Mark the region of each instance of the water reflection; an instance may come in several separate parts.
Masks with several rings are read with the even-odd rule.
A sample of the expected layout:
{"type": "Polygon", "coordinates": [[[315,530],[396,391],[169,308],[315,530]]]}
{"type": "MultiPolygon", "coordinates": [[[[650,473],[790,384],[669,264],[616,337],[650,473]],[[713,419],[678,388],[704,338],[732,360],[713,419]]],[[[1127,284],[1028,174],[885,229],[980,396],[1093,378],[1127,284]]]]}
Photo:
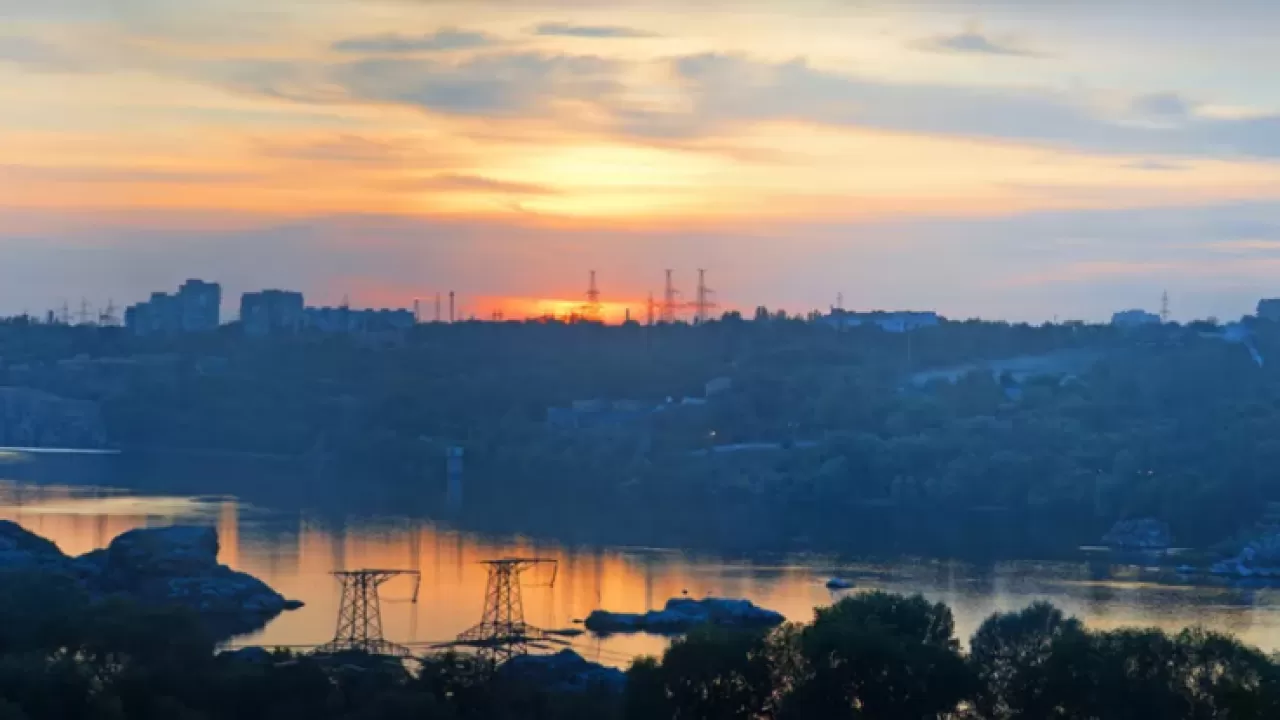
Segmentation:
{"type": "MultiPolygon", "coordinates": [[[[1139,625],[1175,630],[1194,623],[1229,632],[1271,651],[1280,647],[1280,609],[1275,591],[1174,587],[1145,582],[1142,570],[1120,566],[1105,569],[1084,563],[1003,562],[975,564],[949,560],[845,564],[832,557],[731,559],[669,551],[563,546],[519,538],[489,538],[405,518],[353,517],[336,522],[304,511],[274,512],[249,506],[231,498],[144,496],[116,489],[0,480],[0,518],[12,520],[56,542],[66,552],[77,555],[106,545],[113,537],[132,528],[180,523],[206,524],[219,529],[222,562],[262,578],[287,596],[307,602],[305,609],[284,615],[244,642],[307,646],[331,639],[338,609],[338,588],[331,571],[372,567],[417,569],[422,576],[419,603],[410,605],[411,580],[393,580],[383,587],[383,622],[387,639],[400,642],[446,641],[480,620],[487,570],[479,561],[510,555],[550,557],[560,562],[557,584],[546,589],[543,568],[525,576],[524,603],[528,622],[548,628],[566,628],[596,608],[643,612],[683,593],[745,597],[798,621],[810,618],[814,609],[839,597],[824,588],[825,579],[835,574],[855,579],[859,588],[923,594],[952,606],[961,637],[967,637],[991,612],[1017,609],[1037,600],[1048,600],[1099,628],[1139,625]]],[[[573,641],[583,655],[616,665],[637,654],[662,652],[664,640],[645,636],[619,636],[603,639],[584,636],[573,641]]]]}

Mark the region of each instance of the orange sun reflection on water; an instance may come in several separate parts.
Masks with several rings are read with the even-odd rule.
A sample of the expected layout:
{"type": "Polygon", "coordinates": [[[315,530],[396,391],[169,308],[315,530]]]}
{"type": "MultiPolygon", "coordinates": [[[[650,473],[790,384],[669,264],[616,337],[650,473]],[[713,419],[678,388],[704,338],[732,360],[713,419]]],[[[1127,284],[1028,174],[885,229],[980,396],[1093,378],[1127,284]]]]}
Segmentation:
{"type": "MultiPolygon", "coordinates": [[[[678,553],[572,549],[520,539],[493,541],[416,520],[339,528],[300,515],[285,523],[260,524],[258,513],[246,518],[245,507],[235,500],[128,496],[111,491],[60,486],[20,486],[0,480],[0,516],[53,541],[66,553],[76,555],[106,546],[116,536],[133,528],[197,523],[217,527],[220,545],[219,561],[260,578],[287,597],[304,601],[304,609],[282,614],[261,631],[236,643],[310,646],[332,638],[340,596],[331,572],[364,568],[417,569],[422,579],[417,605],[408,603],[413,588],[408,580],[393,580],[381,590],[384,636],[397,643],[447,642],[480,620],[488,573],[482,561],[509,556],[538,556],[556,560],[559,566],[554,587],[547,568],[534,569],[523,577],[525,618],[533,625],[550,629],[570,628],[594,609],[638,612],[660,607],[671,597],[715,593],[748,598],[804,619],[825,596],[806,568],[791,568],[769,578],[725,568],[711,575],[678,553]]],[[[667,642],[662,637],[642,636],[575,637],[573,648],[590,659],[621,666],[637,655],[661,653],[667,642]]]]}

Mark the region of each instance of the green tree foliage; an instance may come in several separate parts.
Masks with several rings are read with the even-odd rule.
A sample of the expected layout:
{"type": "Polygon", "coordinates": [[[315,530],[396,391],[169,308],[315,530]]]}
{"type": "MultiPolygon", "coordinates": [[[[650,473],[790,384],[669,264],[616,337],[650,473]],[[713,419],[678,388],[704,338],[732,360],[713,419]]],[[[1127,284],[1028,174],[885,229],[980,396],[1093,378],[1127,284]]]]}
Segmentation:
{"type": "Polygon", "coordinates": [[[1084,635],[1083,625],[1073,618],[1066,618],[1061,611],[1047,603],[1039,602],[1019,612],[994,615],[983,623],[972,639],[968,659],[978,682],[975,705],[982,717],[992,720],[1025,720],[1054,717],[1062,698],[1062,678],[1054,676],[1065,669],[1061,665],[1064,642],[1080,642],[1084,635]]]}
{"type": "Polygon", "coordinates": [[[629,672],[627,719],[669,717],[684,720],[749,720],[760,717],[766,712],[773,694],[772,662],[769,656],[765,633],[733,631],[705,627],[675,641],[664,655],[661,664],[648,660],[636,662],[629,672]]]}
{"type": "Polygon", "coordinates": [[[943,604],[930,604],[919,596],[907,597],[875,592],[843,599],[833,607],[818,609],[814,622],[799,634],[799,651],[805,662],[804,673],[782,705],[782,718],[822,717],[826,718],[911,719],[936,718],[955,711],[974,689],[969,670],[960,654],[951,611],[943,604]]]}

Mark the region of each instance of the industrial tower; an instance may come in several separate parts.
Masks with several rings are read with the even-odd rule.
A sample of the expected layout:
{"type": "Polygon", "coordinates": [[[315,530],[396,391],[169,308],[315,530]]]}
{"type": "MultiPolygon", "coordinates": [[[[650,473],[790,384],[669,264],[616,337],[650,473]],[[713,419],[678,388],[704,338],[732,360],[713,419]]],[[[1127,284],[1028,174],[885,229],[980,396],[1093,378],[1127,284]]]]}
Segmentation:
{"type": "Polygon", "coordinates": [[[601,320],[603,307],[601,301],[601,295],[597,285],[596,270],[591,270],[589,274],[589,286],[586,294],[587,302],[582,311],[582,315],[584,319],[590,322],[597,322],[601,320]]]}
{"type": "Polygon", "coordinates": [[[705,278],[707,270],[702,269],[698,270],[699,278],[695,306],[695,324],[701,324],[705,323],[711,318],[711,311],[719,306],[711,299],[715,292],[706,286],[705,278]]]}
{"type": "Polygon", "coordinates": [[[414,588],[412,602],[416,604],[420,583],[420,573],[414,570],[389,570],[366,569],[353,571],[340,571],[332,573],[342,583],[342,595],[334,640],[317,648],[317,652],[324,654],[343,652],[361,652],[374,655],[409,657],[412,653],[408,648],[386,641],[383,637],[378,589],[380,585],[395,577],[406,575],[414,577],[414,588]]]}
{"type": "Polygon", "coordinates": [[[673,279],[673,270],[667,269],[665,272],[666,276],[663,300],[660,311],[660,322],[671,324],[676,322],[678,307],[677,298],[680,293],[675,289],[673,279]]]}
{"type": "Polygon", "coordinates": [[[538,565],[552,565],[552,576],[548,586],[554,586],[558,564],[556,560],[544,558],[506,558],[483,562],[489,567],[485,606],[480,624],[465,631],[458,636],[456,644],[475,647],[480,658],[494,667],[516,656],[528,654],[529,643],[547,639],[544,631],[525,623],[519,576],[523,571],[538,565]]]}

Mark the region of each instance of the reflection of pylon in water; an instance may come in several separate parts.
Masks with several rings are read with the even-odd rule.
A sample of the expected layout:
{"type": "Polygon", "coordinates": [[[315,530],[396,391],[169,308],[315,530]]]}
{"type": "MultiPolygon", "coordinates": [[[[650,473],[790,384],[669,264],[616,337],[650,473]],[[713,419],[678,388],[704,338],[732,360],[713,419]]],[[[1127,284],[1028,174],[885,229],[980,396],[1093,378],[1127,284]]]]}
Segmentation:
{"type": "Polygon", "coordinates": [[[459,635],[457,644],[476,647],[480,657],[495,666],[516,656],[528,654],[529,644],[545,638],[544,631],[525,623],[519,577],[523,571],[539,564],[550,564],[553,569],[549,585],[554,585],[558,561],[542,558],[508,558],[484,562],[489,570],[484,611],[481,623],[459,635]]]}
{"type": "Polygon", "coordinates": [[[412,601],[416,604],[420,579],[419,571],[403,570],[367,570],[333,572],[342,584],[342,596],[334,639],[329,643],[318,648],[317,652],[324,654],[343,652],[362,652],[370,654],[409,657],[411,653],[408,648],[383,640],[378,587],[396,576],[407,575],[413,576],[415,583],[412,601]]]}

